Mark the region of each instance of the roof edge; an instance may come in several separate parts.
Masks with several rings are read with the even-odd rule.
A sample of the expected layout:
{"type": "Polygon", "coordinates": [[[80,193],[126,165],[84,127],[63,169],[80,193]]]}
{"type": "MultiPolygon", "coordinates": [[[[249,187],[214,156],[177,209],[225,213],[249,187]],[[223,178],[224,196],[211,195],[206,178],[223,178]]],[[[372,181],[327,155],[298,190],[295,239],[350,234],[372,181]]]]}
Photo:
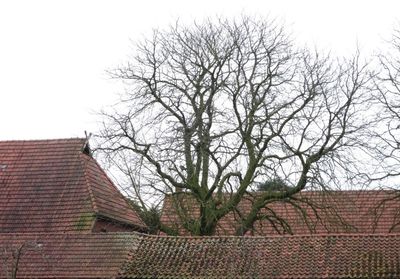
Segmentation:
{"type": "MultiPolygon", "coordinates": [[[[77,156],[79,156],[79,160],[82,167],[83,174],[86,188],[88,192],[90,199],[90,203],[92,208],[95,215],[97,215],[99,212],[97,208],[96,203],[92,189],[88,179],[87,168],[85,160],[83,160],[81,156],[83,155],[84,157],[85,153],[82,152],[82,153],[77,156]]],[[[92,230],[95,223],[95,220],[93,220],[92,228],[91,228],[92,230]]]]}
{"type": "MultiPolygon", "coordinates": [[[[147,230],[147,227],[143,220],[141,219],[139,215],[127,201],[126,198],[121,192],[115,184],[111,179],[106,172],[100,165],[92,156],[91,159],[96,165],[99,170],[99,171],[103,173],[105,177],[118,194],[123,199],[126,204],[138,218],[142,224],[138,224],[132,223],[132,225],[134,225],[137,227],[142,228],[147,230]]],[[[107,218],[109,216],[107,216],[99,211],[97,209],[96,213],[101,215],[107,218]]],[[[122,222],[125,223],[130,224],[130,222],[124,221],[122,222]]],[[[91,187],[89,182],[87,186],[91,187]]],[[[113,217],[111,217],[116,220],[118,219],[113,217]]],[[[83,153],[84,155],[86,154],[84,153],[83,153]]],[[[122,219],[118,218],[120,220],[122,219]]]]}
{"type": "Polygon", "coordinates": [[[388,237],[393,238],[400,237],[400,233],[388,233],[364,234],[360,233],[332,234],[316,234],[312,235],[308,234],[298,235],[282,235],[260,236],[179,236],[157,235],[149,234],[141,232],[133,231],[131,232],[107,232],[106,234],[103,232],[93,232],[89,234],[83,233],[85,234],[74,232],[67,233],[63,232],[48,232],[26,233],[19,233],[14,232],[4,233],[0,232],[0,236],[4,236],[8,235],[13,236],[23,235],[28,236],[53,236],[61,235],[59,236],[78,235],[111,235],[109,236],[118,235],[135,236],[151,238],[170,239],[265,239],[288,238],[321,238],[340,237],[349,238],[353,237],[362,238],[381,238],[388,237]]]}
{"type": "Polygon", "coordinates": [[[145,234],[145,235],[147,234],[143,232],[148,232],[148,228],[145,226],[144,226],[130,222],[127,221],[117,217],[102,213],[103,212],[97,212],[96,214],[95,212],[95,217],[103,220],[115,222],[120,224],[125,225],[132,226],[132,227],[140,229],[141,232],[145,234]]]}
{"type": "Polygon", "coordinates": [[[314,234],[282,235],[256,236],[250,236],[252,235],[244,236],[227,235],[217,236],[187,236],[183,235],[181,236],[159,235],[155,235],[137,232],[136,233],[141,235],[145,237],[157,238],[174,239],[286,239],[306,239],[337,238],[393,238],[400,237],[400,233],[334,233],[314,234]]]}
{"type": "Polygon", "coordinates": [[[40,139],[6,139],[4,140],[0,139],[0,142],[5,142],[3,143],[12,142],[40,142],[57,141],[61,141],[76,140],[80,140],[84,141],[87,140],[83,137],[69,137],[71,138],[66,137],[64,138],[53,138],[47,139],[49,138],[42,139],[38,138],[40,139]]]}

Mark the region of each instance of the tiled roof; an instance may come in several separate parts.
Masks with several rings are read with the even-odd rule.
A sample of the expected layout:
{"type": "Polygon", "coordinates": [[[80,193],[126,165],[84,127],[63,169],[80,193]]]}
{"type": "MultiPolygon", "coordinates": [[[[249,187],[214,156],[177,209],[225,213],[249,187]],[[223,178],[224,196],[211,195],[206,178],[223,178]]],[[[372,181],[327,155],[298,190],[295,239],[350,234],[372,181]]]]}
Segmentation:
{"type": "Polygon", "coordinates": [[[134,234],[76,234],[0,234],[0,278],[9,278],[17,259],[16,254],[20,254],[17,274],[17,278],[116,278],[122,266],[129,258],[129,251],[137,241],[138,236],[134,234]]]}
{"type": "MultiPolygon", "coordinates": [[[[294,196],[294,200],[275,201],[266,205],[270,210],[265,209],[261,212],[271,216],[255,223],[251,234],[265,236],[286,233],[272,215],[271,211],[288,223],[293,234],[306,234],[311,233],[315,234],[328,233],[389,233],[400,232],[400,197],[398,193],[393,191],[334,191],[332,192],[303,192],[294,196]]],[[[180,225],[180,221],[171,196],[165,197],[161,221],[165,224],[179,229],[181,234],[187,234],[180,225]]],[[[231,213],[220,220],[216,231],[216,235],[234,235],[237,227],[240,222],[239,214],[231,213]]],[[[185,204],[191,216],[199,216],[198,206],[195,201],[186,197],[185,204]]],[[[250,211],[252,202],[251,197],[247,197],[239,203],[238,210],[243,214],[250,211]]]]}
{"type": "Polygon", "coordinates": [[[6,271],[10,272],[17,251],[21,251],[17,278],[277,278],[400,278],[400,234],[385,235],[381,234],[371,235],[354,234],[301,236],[243,237],[181,237],[155,236],[133,233],[95,234],[0,234],[0,278],[5,278],[6,271]],[[23,243],[23,248],[19,249],[23,243]]]}
{"type": "Polygon", "coordinates": [[[0,142],[0,233],[13,232],[70,232],[75,231],[90,232],[97,217],[105,218],[141,228],[146,227],[137,215],[129,206],[122,195],[87,151],[86,139],[66,139],[64,140],[9,141],[0,142]]]}
{"type": "Polygon", "coordinates": [[[128,278],[396,278],[400,277],[400,235],[346,235],[300,236],[250,237],[156,237],[144,236],[132,254],[132,260],[125,265],[123,275],[128,278]]]}

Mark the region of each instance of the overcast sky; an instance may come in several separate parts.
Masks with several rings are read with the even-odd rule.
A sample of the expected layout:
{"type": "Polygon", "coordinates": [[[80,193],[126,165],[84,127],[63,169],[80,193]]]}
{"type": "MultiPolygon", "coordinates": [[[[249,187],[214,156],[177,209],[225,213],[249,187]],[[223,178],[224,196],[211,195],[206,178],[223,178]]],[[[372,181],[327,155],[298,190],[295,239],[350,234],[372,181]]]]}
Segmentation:
{"type": "Polygon", "coordinates": [[[389,39],[394,27],[399,26],[400,14],[400,1],[382,0],[378,1],[346,0],[340,1],[314,0],[267,0],[253,1],[213,0],[191,1],[187,0],[151,1],[104,1],[72,0],[64,1],[52,0],[46,1],[38,0],[32,1],[0,0],[0,140],[12,139],[66,138],[84,136],[84,130],[91,132],[98,130],[100,118],[95,113],[116,101],[120,86],[108,78],[105,71],[126,61],[132,46],[131,42],[150,34],[152,28],[163,27],[179,18],[184,22],[211,16],[220,15],[230,17],[243,14],[266,16],[283,20],[299,43],[317,47],[341,55],[351,53],[358,44],[364,53],[371,53],[382,46],[384,39],[389,39]]]}

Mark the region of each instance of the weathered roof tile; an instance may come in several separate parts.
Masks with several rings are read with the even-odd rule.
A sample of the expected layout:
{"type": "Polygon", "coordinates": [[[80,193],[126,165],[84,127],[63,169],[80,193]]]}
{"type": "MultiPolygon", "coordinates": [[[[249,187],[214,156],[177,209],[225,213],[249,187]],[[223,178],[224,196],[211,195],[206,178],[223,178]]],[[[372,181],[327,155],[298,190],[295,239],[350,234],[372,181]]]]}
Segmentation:
{"type": "Polygon", "coordinates": [[[400,274],[400,234],[382,235],[342,234],[338,235],[279,236],[269,237],[231,237],[227,236],[211,237],[172,237],[162,236],[158,237],[144,236],[133,253],[133,258],[124,265],[122,276],[129,278],[300,278],[398,278],[400,274]]]}
{"type": "MultiPolygon", "coordinates": [[[[277,220],[273,214],[285,221],[289,226],[292,234],[349,233],[387,233],[400,232],[400,197],[397,191],[361,191],[334,191],[330,192],[318,191],[307,191],[297,194],[291,200],[275,201],[268,203],[261,213],[271,218],[262,218],[261,221],[256,221],[250,233],[254,235],[261,235],[288,234],[277,220]]],[[[165,224],[178,229],[181,234],[189,234],[181,226],[182,221],[179,219],[172,196],[165,196],[161,221],[165,224]]],[[[239,214],[230,213],[219,221],[216,231],[216,235],[234,235],[241,221],[239,214]]],[[[199,216],[199,207],[194,200],[188,197],[182,197],[189,216],[199,216]]],[[[244,215],[249,212],[252,204],[251,197],[243,198],[238,206],[238,210],[244,215]]]]}
{"type": "Polygon", "coordinates": [[[113,233],[93,234],[0,234],[0,259],[4,260],[0,268],[0,278],[4,278],[6,271],[10,271],[14,260],[12,253],[21,250],[18,278],[273,278],[277,279],[290,278],[304,279],[319,278],[400,278],[400,234],[356,234],[260,237],[180,237],[154,236],[136,233],[113,233]],[[19,249],[23,243],[23,248],[19,249]]]}
{"type": "Polygon", "coordinates": [[[0,233],[11,232],[87,232],[91,231],[95,221],[95,217],[106,217],[112,220],[144,229],[145,225],[127,203],[122,195],[93,158],[84,152],[86,139],[63,139],[61,140],[9,141],[0,141],[0,211],[0,233]]]}
{"type": "Polygon", "coordinates": [[[138,237],[134,234],[35,234],[24,233],[26,234],[0,234],[0,258],[2,261],[0,265],[0,278],[10,278],[5,275],[10,274],[16,261],[15,255],[20,254],[17,274],[17,278],[113,278],[117,277],[123,264],[128,258],[129,251],[138,237]]]}

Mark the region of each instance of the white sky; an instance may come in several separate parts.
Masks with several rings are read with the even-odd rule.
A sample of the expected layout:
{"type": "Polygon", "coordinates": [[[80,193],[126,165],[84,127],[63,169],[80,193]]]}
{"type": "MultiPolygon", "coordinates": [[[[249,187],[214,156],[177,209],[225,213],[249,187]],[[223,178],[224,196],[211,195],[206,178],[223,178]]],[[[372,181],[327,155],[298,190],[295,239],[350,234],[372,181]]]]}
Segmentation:
{"type": "Polygon", "coordinates": [[[129,54],[132,46],[131,42],[147,34],[151,34],[151,29],[165,26],[179,18],[185,22],[214,15],[231,16],[245,14],[276,17],[285,21],[294,36],[301,42],[340,54],[352,53],[357,43],[365,54],[381,46],[384,38],[389,38],[394,27],[399,26],[400,18],[400,1],[382,0],[378,1],[356,0],[266,0],[262,1],[216,0],[191,1],[187,0],[150,1],[52,0],[19,1],[15,0],[0,0],[0,140],[71,137],[84,136],[84,130],[95,133],[98,128],[100,118],[94,113],[115,101],[121,89],[118,84],[108,79],[105,70],[123,63],[129,54]]]}

